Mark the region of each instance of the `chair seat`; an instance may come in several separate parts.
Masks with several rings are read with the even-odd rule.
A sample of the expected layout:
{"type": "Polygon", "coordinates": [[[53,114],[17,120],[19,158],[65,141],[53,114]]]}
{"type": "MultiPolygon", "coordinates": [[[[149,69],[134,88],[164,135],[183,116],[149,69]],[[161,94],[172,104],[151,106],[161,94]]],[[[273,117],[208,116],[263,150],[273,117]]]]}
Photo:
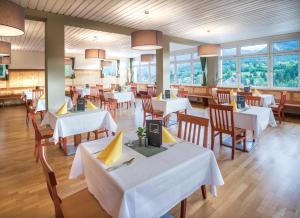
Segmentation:
{"type": "Polygon", "coordinates": [[[239,128],[235,127],[234,130],[235,128],[235,135],[239,135],[244,134],[246,130],[244,129],[239,128]]]}
{"type": "Polygon", "coordinates": [[[53,130],[49,128],[41,128],[40,131],[42,138],[43,139],[47,138],[51,138],[53,135],[53,130]]]}
{"type": "Polygon", "coordinates": [[[106,218],[110,217],[101,206],[93,196],[93,195],[89,193],[88,189],[87,188],[63,199],[61,205],[63,213],[65,218],[106,218]]]}

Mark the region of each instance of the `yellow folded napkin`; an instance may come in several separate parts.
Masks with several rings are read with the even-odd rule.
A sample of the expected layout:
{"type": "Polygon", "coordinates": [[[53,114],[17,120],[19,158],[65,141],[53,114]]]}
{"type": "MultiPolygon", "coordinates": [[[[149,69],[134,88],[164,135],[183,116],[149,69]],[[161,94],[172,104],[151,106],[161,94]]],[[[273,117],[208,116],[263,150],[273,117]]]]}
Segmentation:
{"type": "Polygon", "coordinates": [[[236,112],[237,112],[237,105],[235,101],[233,101],[230,103],[230,107],[231,105],[233,107],[233,111],[236,112]]]}
{"type": "Polygon", "coordinates": [[[260,95],[262,94],[255,88],[254,93],[259,96],[260,95]]]}
{"type": "Polygon", "coordinates": [[[87,103],[87,107],[89,110],[93,110],[98,108],[92,103],[92,102],[88,100],[87,103]]]}
{"type": "Polygon", "coordinates": [[[68,112],[67,109],[67,103],[65,103],[57,110],[56,114],[58,115],[62,115],[67,113],[68,112]]]}
{"type": "Polygon", "coordinates": [[[162,142],[165,143],[172,143],[176,142],[176,140],[170,132],[164,127],[162,127],[162,142]]]}
{"type": "Polygon", "coordinates": [[[105,165],[111,164],[116,161],[121,157],[122,151],[122,147],[123,143],[122,141],[124,132],[120,132],[110,143],[98,156],[97,158],[104,162],[105,165]]]}
{"type": "Polygon", "coordinates": [[[240,87],[239,89],[238,87],[237,92],[241,92],[240,87]]]}
{"type": "Polygon", "coordinates": [[[230,91],[230,95],[233,96],[234,94],[234,92],[232,88],[230,91]]]}
{"type": "Polygon", "coordinates": [[[157,100],[162,100],[162,93],[161,93],[157,96],[157,100]]]}
{"type": "Polygon", "coordinates": [[[39,99],[45,99],[45,93],[41,95],[39,99]]]}
{"type": "Polygon", "coordinates": [[[176,99],[177,97],[172,91],[171,94],[171,99],[176,99]]]}
{"type": "Polygon", "coordinates": [[[115,91],[115,89],[111,89],[111,93],[114,93],[115,91]]]}

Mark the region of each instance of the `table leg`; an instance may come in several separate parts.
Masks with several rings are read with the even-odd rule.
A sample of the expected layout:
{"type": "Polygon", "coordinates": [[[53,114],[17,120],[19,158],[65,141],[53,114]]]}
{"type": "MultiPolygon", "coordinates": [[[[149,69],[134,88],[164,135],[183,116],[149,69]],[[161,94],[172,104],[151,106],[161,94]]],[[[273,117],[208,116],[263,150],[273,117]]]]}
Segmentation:
{"type": "Polygon", "coordinates": [[[66,156],[68,153],[67,141],[67,137],[63,137],[62,140],[62,147],[65,154],[66,156]]]}
{"type": "Polygon", "coordinates": [[[181,207],[180,214],[180,218],[185,218],[186,214],[186,209],[187,199],[185,199],[181,201],[181,207]]]}
{"type": "Polygon", "coordinates": [[[74,135],[74,145],[75,147],[79,145],[81,142],[81,134],[76,134],[78,135],[74,135]]]}

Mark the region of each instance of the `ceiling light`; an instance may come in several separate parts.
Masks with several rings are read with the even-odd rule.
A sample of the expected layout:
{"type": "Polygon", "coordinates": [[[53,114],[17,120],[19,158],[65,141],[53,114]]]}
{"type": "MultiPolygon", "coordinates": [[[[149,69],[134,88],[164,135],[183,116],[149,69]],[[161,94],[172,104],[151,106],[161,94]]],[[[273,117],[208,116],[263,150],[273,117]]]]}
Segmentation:
{"type": "Polygon", "coordinates": [[[220,56],[221,46],[218,44],[206,44],[198,46],[198,55],[201,57],[207,57],[220,56]]]}
{"type": "Polygon", "coordinates": [[[107,66],[111,66],[112,65],[112,61],[105,60],[101,60],[101,65],[102,67],[107,66]]]}
{"type": "Polygon", "coordinates": [[[163,44],[162,37],[162,32],[154,30],[138,30],[140,31],[136,31],[131,34],[131,45],[132,49],[143,50],[154,50],[162,48],[162,42],[163,44]]]}
{"type": "Polygon", "coordinates": [[[20,6],[12,2],[4,0],[0,0],[0,36],[17,36],[22,35],[24,34],[25,20],[25,16],[24,9],[20,6]]]}
{"type": "Polygon", "coordinates": [[[146,10],[145,9],[144,14],[148,15],[150,13],[148,12],[150,11],[146,10]]]}
{"type": "Polygon", "coordinates": [[[142,54],[141,57],[141,62],[153,62],[155,60],[156,56],[155,54],[142,54]]]}
{"type": "Polygon", "coordinates": [[[101,60],[105,59],[105,50],[101,49],[86,49],[85,52],[85,59],[90,59],[101,60]]]}
{"type": "Polygon", "coordinates": [[[11,64],[11,60],[10,56],[3,56],[5,57],[0,57],[0,64],[4,64],[7,65],[11,64]]]}
{"type": "Polygon", "coordinates": [[[11,44],[7,42],[1,41],[0,42],[0,56],[10,56],[11,52],[11,44]]]}

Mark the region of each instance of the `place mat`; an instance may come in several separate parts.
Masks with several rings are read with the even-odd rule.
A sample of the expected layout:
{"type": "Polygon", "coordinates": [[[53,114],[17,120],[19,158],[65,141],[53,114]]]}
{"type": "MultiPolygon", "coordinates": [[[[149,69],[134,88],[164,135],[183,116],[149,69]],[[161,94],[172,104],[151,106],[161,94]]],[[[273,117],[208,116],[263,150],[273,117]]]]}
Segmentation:
{"type": "Polygon", "coordinates": [[[133,141],[130,145],[129,143],[125,144],[125,145],[139,153],[146,157],[150,157],[166,150],[168,149],[166,148],[161,146],[161,147],[147,146],[140,146],[138,140],[135,140],[137,141],[133,141]]]}

